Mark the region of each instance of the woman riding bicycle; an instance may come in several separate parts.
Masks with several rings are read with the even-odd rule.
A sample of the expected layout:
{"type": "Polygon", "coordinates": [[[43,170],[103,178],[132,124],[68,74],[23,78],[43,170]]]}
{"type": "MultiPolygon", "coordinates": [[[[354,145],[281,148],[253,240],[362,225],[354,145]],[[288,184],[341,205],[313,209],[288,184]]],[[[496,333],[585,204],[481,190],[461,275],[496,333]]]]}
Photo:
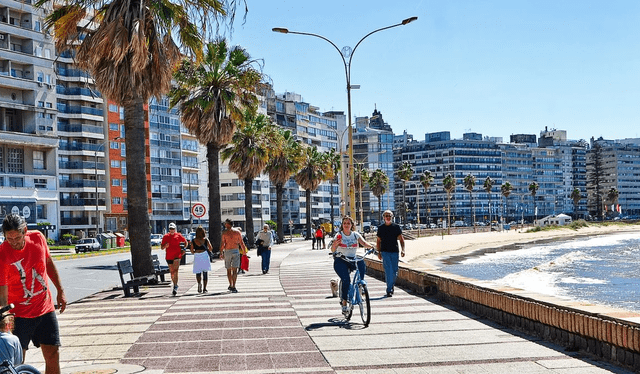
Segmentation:
{"type": "MultiPolygon", "coordinates": [[[[336,236],[331,247],[331,251],[335,253],[337,251],[350,258],[355,258],[358,244],[368,248],[373,248],[372,244],[365,241],[361,235],[357,232],[353,231],[354,225],[352,218],[348,216],[344,216],[342,220],[342,230],[336,236]]],[[[350,272],[355,269],[355,264],[344,260],[339,257],[334,257],[334,270],[341,280],[341,302],[343,314],[348,312],[347,300],[350,283],[350,272]]],[[[364,261],[358,261],[357,265],[362,278],[363,278],[366,271],[366,267],[364,261]]]]}

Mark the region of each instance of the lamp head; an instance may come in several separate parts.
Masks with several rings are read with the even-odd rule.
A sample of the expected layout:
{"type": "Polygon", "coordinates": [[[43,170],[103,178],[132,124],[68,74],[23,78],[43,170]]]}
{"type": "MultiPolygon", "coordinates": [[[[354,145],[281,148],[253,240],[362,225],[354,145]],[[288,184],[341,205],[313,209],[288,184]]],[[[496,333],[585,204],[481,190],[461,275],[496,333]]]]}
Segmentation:
{"type": "Polygon", "coordinates": [[[405,25],[410,23],[418,19],[418,17],[414,17],[416,16],[412,17],[406,19],[401,22],[402,25],[405,25]]]}
{"type": "Polygon", "coordinates": [[[275,32],[286,34],[290,31],[286,28],[272,28],[272,31],[275,32]]]}

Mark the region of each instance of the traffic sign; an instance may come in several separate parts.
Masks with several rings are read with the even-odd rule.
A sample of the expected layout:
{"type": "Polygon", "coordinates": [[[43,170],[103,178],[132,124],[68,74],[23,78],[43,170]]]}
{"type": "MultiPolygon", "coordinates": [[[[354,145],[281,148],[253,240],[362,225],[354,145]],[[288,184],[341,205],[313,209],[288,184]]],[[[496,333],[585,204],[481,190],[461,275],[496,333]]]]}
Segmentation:
{"type": "Polygon", "coordinates": [[[197,218],[201,218],[205,215],[206,211],[205,205],[201,203],[197,203],[192,206],[192,214],[197,218]]]}

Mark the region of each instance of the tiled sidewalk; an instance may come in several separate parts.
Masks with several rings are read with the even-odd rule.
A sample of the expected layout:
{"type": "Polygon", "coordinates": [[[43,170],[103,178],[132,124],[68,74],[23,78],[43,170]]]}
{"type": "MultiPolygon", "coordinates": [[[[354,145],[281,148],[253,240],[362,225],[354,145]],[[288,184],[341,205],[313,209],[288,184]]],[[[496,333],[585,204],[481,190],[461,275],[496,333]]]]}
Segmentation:
{"type": "MultiPolygon", "coordinates": [[[[366,329],[356,314],[349,323],[341,316],[337,298],[331,298],[329,280],[335,277],[331,260],[326,251],[311,251],[307,242],[274,247],[270,273],[261,275],[258,257],[253,254],[250,273],[239,276],[235,295],[227,291],[226,273],[220,260],[216,262],[209,277],[208,294],[198,294],[190,264],[181,268],[179,294],[174,298],[168,285],[144,288],[142,297],[124,298],[121,290],[105,291],[73,304],[59,317],[63,344],[61,355],[64,373],[201,373],[224,372],[261,373],[517,373],[628,373],[623,370],[563,352],[559,347],[527,337],[426,299],[397,290],[393,298],[383,298],[385,286],[382,282],[368,277],[372,302],[372,322],[366,329]]],[[[30,350],[26,361],[42,368],[40,352],[30,350]]]]}

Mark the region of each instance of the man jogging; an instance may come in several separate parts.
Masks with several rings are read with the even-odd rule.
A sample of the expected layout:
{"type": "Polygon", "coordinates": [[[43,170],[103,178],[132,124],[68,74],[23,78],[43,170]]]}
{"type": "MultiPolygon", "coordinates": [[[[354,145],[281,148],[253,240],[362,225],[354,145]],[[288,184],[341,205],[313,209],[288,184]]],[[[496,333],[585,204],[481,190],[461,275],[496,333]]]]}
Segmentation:
{"type": "Polygon", "coordinates": [[[405,245],[400,226],[392,222],[393,214],[390,210],[386,210],[383,214],[384,223],[378,227],[377,236],[377,242],[378,258],[382,260],[385,274],[386,288],[386,297],[392,297],[394,290],[394,285],[397,277],[398,271],[399,254],[398,241],[400,242],[401,248],[401,256],[405,257],[405,245]]]}
{"type": "Polygon", "coordinates": [[[27,224],[23,217],[16,214],[9,214],[4,219],[2,227],[6,241],[0,245],[0,305],[14,304],[15,322],[14,334],[19,338],[22,347],[24,359],[30,340],[36,347],[40,347],[46,364],[46,374],[60,374],[59,355],[60,337],[53,299],[49,284],[49,279],[57,289],[57,303],[59,307],[60,313],[64,312],[67,303],[64,291],[62,287],[57,269],[51,257],[44,235],[38,231],[27,232],[27,224]]]}

